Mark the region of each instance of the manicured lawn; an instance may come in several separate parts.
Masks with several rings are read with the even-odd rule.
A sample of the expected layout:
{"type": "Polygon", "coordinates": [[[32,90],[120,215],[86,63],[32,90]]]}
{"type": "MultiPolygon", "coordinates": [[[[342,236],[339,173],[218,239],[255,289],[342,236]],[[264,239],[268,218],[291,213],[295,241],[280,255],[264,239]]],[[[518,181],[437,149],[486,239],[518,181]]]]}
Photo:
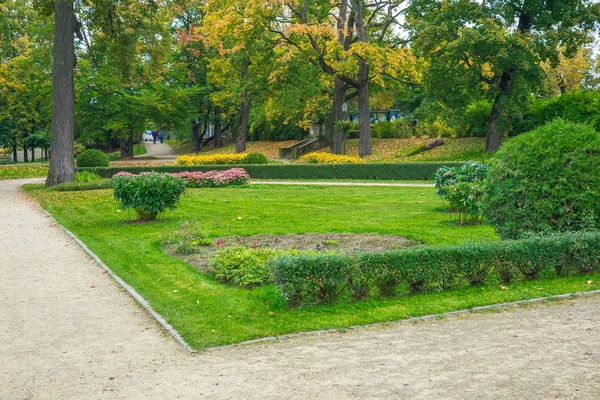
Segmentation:
{"type": "Polygon", "coordinates": [[[176,212],[166,214],[157,222],[145,224],[129,224],[134,214],[119,210],[110,190],[82,192],[48,192],[37,185],[27,188],[56,219],[77,235],[122,278],[148,300],[154,309],[165,317],[194,348],[222,345],[267,336],[329,328],[339,328],[441,312],[506,301],[598,288],[598,277],[579,277],[515,283],[505,290],[494,284],[478,288],[467,287],[440,293],[429,293],[386,300],[376,299],[361,303],[346,303],[288,311],[284,300],[276,293],[273,285],[251,290],[225,286],[162,251],[160,241],[171,236],[182,220],[188,220],[201,226],[211,236],[299,233],[312,232],[344,232],[396,234],[433,244],[459,243],[471,240],[497,240],[492,228],[485,226],[455,227],[431,188],[251,186],[246,188],[188,190],[176,212]]]}
{"type": "Polygon", "coordinates": [[[43,177],[47,176],[48,172],[48,165],[17,165],[15,166],[0,166],[0,179],[15,179],[32,178],[43,177]]]}

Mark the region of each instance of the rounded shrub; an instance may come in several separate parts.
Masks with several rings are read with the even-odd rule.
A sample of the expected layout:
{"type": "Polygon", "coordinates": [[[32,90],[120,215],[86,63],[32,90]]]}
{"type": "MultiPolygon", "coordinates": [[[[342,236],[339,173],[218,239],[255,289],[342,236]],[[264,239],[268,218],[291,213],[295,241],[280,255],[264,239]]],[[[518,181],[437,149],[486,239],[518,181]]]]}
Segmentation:
{"type": "Polygon", "coordinates": [[[255,153],[250,153],[243,158],[242,164],[267,164],[269,163],[269,159],[264,155],[262,153],[254,152],[255,153]]]}
{"type": "Polygon", "coordinates": [[[533,233],[576,231],[600,228],[600,134],[588,125],[572,123],[557,119],[530,132],[521,135],[504,144],[493,158],[484,190],[483,212],[502,238],[518,238],[533,233]]]}
{"type": "Polygon", "coordinates": [[[76,161],[77,168],[79,168],[109,167],[110,165],[109,159],[106,154],[101,151],[97,149],[89,149],[82,152],[77,156],[76,161]]]}
{"type": "Polygon", "coordinates": [[[114,191],[114,197],[124,209],[130,208],[135,210],[139,219],[143,221],[155,220],[158,214],[168,209],[173,210],[175,209],[180,197],[185,191],[186,183],[182,180],[169,175],[155,172],[138,175],[123,172],[113,176],[112,183],[114,191]]]}

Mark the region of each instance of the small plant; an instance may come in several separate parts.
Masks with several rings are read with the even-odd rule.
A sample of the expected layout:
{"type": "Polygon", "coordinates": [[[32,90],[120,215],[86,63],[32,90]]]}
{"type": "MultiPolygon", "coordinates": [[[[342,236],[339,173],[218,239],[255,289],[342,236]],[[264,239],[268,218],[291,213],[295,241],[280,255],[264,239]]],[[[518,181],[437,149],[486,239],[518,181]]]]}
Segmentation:
{"type": "Polygon", "coordinates": [[[437,170],[434,178],[434,182],[437,189],[437,194],[449,203],[452,212],[456,213],[458,224],[471,223],[476,223],[481,221],[481,212],[483,192],[483,182],[486,177],[489,168],[487,164],[474,162],[472,161],[460,167],[443,167],[437,170]]]}
{"type": "Polygon", "coordinates": [[[89,149],[82,152],[77,156],[76,161],[76,166],[79,168],[88,168],[105,167],[109,167],[110,163],[108,158],[106,154],[101,151],[97,149],[89,149]]]}
{"type": "Polygon", "coordinates": [[[168,236],[167,242],[171,244],[175,244],[177,252],[183,254],[191,254],[197,252],[199,247],[211,246],[214,244],[212,239],[209,238],[207,233],[203,230],[199,224],[190,224],[187,220],[186,222],[181,223],[175,233],[168,236]]]}
{"type": "Polygon", "coordinates": [[[122,208],[126,209],[130,208],[135,210],[139,219],[143,221],[148,221],[156,219],[158,214],[168,209],[175,210],[180,197],[185,192],[185,182],[170,175],[153,172],[139,175],[134,175],[122,172],[114,176],[112,180],[112,184],[114,191],[114,197],[120,204],[122,208]]]}
{"type": "Polygon", "coordinates": [[[338,246],[339,244],[340,243],[336,240],[326,240],[324,243],[325,246],[338,246]]]}
{"type": "Polygon", "coordinates": [[[104,179],[95,173],[88,171],[83,171],[81,172],[77,172],[75,176],[75,182],[84,183],[86,183],[98,181],[104,179]]]}
{"type": "Polygon", "coordinates": [[[268,261],[284,254],[298,254],[298,251],[284,250],[278,250],[265,248],[238,246],[236,247],[226,248],[218,251],[216,255],[210,260],[209,265],[214,269],[215,279],[245,287],[250,287],[263,285],[272,282],[272,270],[268,263],[268,261]]]}

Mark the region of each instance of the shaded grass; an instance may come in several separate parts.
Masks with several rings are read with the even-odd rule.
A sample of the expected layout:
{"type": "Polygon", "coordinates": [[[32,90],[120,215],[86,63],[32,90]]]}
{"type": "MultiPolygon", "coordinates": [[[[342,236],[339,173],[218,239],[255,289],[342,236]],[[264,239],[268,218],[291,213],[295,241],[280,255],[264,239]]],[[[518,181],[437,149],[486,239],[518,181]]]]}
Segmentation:
{"type": "Polygon", "coordinates": [[[86,192],[55,192],[32,185],[26,189],[66,227],[77,235],[118,275],[139,292],[195,348],[228,344],[261,337],[314,330],[346,327],[443,312],[483,305],[575,291],[597,289],[599,284],[587,285],[588,278],[596,281],[598,277],[578,277],[515,283],[506,291],[493,284],[479,288],[468,287],[444,292],[405,296],[387,300],[375,299],[366,302],[314,307],[291,311],[272,285],[251,290],[225,286],[164,253],[161,248],[161,241],[171,236],[182,220],[188,220],[200,225],[211,237],[268,233],[343,232],[395,234],[435,244],[464,242],[470,240],[497,240],[493,230],[486,226],[458,227],[450,223],[450,218],[434,195],[434,189],[425,188],[337,187],[297,187],[253,186],[242,188],[189,190],[174,213],[166,213],[159,221],[145,224],[128,224],[133,215],[119,210],[109,190],[86,192]]]}
{"type": "Polygon", "coordinates": [[[48,172],[48,165],[17,165],[15,166],[0,166],[0,179],[15,179],[32,178],[43,177],[47,176],[48,172]]]}

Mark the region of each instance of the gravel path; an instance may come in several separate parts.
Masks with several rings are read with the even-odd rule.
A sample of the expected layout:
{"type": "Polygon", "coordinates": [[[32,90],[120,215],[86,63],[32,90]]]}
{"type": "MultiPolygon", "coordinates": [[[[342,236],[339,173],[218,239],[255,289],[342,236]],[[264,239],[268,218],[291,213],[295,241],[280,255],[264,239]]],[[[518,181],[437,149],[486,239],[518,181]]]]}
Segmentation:
{"type": "Polygon", "coordinates": [[[0,399],[308,399],[401,399],[457,399],[472,398],[501,399],[600,398],[600,320],[598,316],[600,297],[592,297],[506,311],[382,328],[361,329],[347,333],[298,338],[276,343],[226,349],[192,355],[181,348],[125,293],[23,194],[17,189],[25,181],[0,181],[0,222],[4,232],[0,237],[0,399]]]}
{"type": "Polygon", "coordinates": [[[166,143],[162,143],[162,144],[158,142],[155,144],[151,142],[144,142],[144,146],[146,147],[147,153],[143,155],[137,157],[155,157],[160,158],[173,159],[177,157],[176,153],[170,145],[166,143]]]}

